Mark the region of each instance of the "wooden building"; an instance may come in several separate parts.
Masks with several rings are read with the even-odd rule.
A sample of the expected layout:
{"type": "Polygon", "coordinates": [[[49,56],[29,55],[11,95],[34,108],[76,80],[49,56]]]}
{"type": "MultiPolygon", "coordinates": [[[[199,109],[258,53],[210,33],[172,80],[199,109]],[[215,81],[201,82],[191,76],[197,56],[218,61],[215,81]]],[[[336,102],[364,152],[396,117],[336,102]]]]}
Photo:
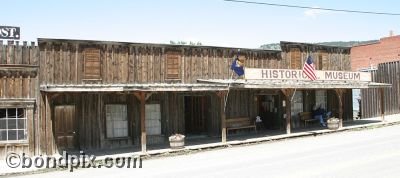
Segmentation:
{"type": "MultiPolygon", "coordinates": [[[[302,127],[297,114],[304,111],[311,111],[313,104],[321,104],[341,119],[352,119],[351,88],[365,88],[382,86],[368,82],[360,83],[335,82],[331,83],[320,83],[300,82],[296,84],[265,82],[261,84],[255,84],[243,79],[232,80],[233,73],[229,68],[236,54],[245,59],[245,68],[283,69],[302,69],[306,56],[312,56],[317,70],[350,71],[349,48],[287,42],[281,42],[282,51],[251,49],[240,49],[220,47],[155,44],[55,39],[38,39],[39,47],[29,46],[29,61],[24,54],[22,59],[28,63],[19,62],[15,70],[11,65],[15,60],[11,60],[9,48],[16,48],[12,45],[3,45],[0,51],[1,99],[8,102],[0,103],[0,108],[24,108],[27,124],[26,130],[28,134],[24,141],[27,150],[31,154],[53,154],[63,150],[96,150],[141,147],[144,152],[147,145],[167,143],[169,135],[176,133],[182,133],[189,137],[194,136],[221,137],[222,142],[226,142],[226,121],[233,118],[254,118],[258,115],[265,117],[269,129],[282,129],[290,133],[290,129],[302,127]],[[22,100],[27,104],[22,106],[8,103],[22,100]],[[8,91],[16,87],[22,88],[14,91],[22,95],[21,97],[8,91]],[[7,72],[21,70],[25,72],[7,72]],[[228,97],[225,109],[225,97],[228,97]],[[28,90],[27,85],[33,88],[28,90]]],[[[0,139],[0,153],[5,154],[10,144],[13,148],[19,145],[0,139]]]]}
{"type": "Polygon", "coordinates": [[[370,89],[361,89],[361,117],[364,118],[378,117],[382,115],[382,111],[387,114],[396,114],[400,113],[400,61],[389,62],[381,63],[377,65],[377,69],[370,71],[372,75],[372,81],[377,82],[384,83],[388,83],[392,85],[392,87],[383,89],[384,90],[374,88],[370,89]]]}
{"type": "Polygon", "coordinates": [[[7,152],[34,154],[36,146],[38,146],[35,138],[38,136],[39,128],[37,124],[38,118],[37,108],[39,107],[37,100],[39,96],[39,83],[38,79],[39,61],[39,50],[35,43],[31,43],[29,46],[27,42],[22,43],[10,41],[4,45],[0,39],[0,158],[4,158],[7,152]]]}

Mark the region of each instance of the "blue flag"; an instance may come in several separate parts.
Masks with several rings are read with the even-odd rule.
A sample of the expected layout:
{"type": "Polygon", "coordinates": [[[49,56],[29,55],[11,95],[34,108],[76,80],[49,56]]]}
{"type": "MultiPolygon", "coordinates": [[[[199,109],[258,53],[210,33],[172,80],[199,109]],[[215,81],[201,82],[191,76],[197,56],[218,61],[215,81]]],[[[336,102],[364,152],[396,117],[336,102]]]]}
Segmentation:
{"type": "Polygon", "coordinates": [[[238,58],[235,58],[232,63],[231,65],[231,69],[239,76],[240,76],[244,75],[244,71],[243,64],[238,58]]]}

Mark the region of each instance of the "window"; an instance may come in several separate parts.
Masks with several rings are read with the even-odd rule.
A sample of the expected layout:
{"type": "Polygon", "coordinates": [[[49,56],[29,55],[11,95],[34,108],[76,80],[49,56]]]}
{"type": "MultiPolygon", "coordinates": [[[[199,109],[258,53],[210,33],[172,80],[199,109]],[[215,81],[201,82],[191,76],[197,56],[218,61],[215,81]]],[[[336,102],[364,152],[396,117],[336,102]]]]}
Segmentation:
{"type": "Polygon", "coordinates": [[[316,106],[320,106],[320,105],[324,108],[326,109],[327,107],[327,91],[325,90],[316,90],[315,95],[316,102],[316,106]]]}
{"type": "Polygon", "coordinates": [[[145,119],[146,131],[148,135],[161,135],[161,117],[160,104],[146,104],[145,107],[145,114],[146,118],[145,119]]]}
{"type": "Polygon", "coordinates": [[[126,137],[128,136],[128,129],[127,110],[127,106],[125,105],[109,104],[111,105],[106,105],[106,120],[107,134],[107,138],[111,138],[126,137]]]}
{"type": "Polygon", "coordinates": [[[167,52],[166,59],[167,63],[166,70],[166,75],[167,79],[180,79],[180,54],[177,52],[169,52],[168,54],[167,52]]]}
{"type": "Polygon", "coordinates": [[[88,48],[84,50],[84,78],[88,80],[96,80],[101,79],[100,54],[100,50],[98,49],[92,48],[88,48]]]}
{"type": "Polygon", "coordinates": [[[24,108],[4,108],[0,109],[0,141],[14,141],[27,140],[27,133],[26,124],[27,122],[25,110],[24,108]]]}
{"type": "Polygon", "coordinates": [[[293,128],[297,128],[300,127],[300,121],[298,116],[298,112],[299,113],[304,111],[303,104],[303,92],[301,91],[296,91],[293,97],[291,104],[291,110],[292,118],[291,123],[293,128]]]}

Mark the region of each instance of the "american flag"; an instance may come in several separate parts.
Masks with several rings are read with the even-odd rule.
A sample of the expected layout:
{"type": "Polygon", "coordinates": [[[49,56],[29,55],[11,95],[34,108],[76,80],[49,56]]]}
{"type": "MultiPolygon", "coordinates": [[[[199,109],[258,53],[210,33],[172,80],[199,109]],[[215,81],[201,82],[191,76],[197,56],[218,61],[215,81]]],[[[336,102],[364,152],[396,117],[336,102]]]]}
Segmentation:
{"type": "Polygon", "coordinates": [[[312,56],[309,56],[304,64],[303,69],[303,73],[305,73],[308,77],[310,79],[313,81],[317,79],[315,72],[315,69],[313,61],[311,57],[312,56]]]}

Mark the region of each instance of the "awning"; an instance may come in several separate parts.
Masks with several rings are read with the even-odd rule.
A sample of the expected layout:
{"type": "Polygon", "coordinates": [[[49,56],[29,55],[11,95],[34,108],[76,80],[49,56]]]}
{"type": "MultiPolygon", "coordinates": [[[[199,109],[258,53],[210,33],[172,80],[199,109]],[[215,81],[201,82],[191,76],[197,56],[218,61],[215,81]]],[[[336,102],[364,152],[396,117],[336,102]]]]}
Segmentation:
{"type": "Polygon", "coordinates": [[[317,81],[291,80],[251,80],[239,79],[235,80],[229,79],[198,79],[197,81],[200,83],[216,84],[220,85],[222,84],[229,85],[234,88],[243,88],[266,89],[282,89],[286,88],[309,89],[355,89],[376,88],[384,88],[391,87],[391,84],[371,82],[361,81],[321,81],[315,80],[317,81]]]}
{"type": "Polygon", "coordinates": [[[40,90],[46,92],[114,92],[137,91],[148,91],[152,92],[161,91],[214,91],[227,90],[227,84],[218,84],[212,83],[214,84],[200,83],[191,84],[173,83],[162,83],[140,84],[134,84],[68,84],[64,85],[52,84],[45,84],[40,86],[40,90]]]}

